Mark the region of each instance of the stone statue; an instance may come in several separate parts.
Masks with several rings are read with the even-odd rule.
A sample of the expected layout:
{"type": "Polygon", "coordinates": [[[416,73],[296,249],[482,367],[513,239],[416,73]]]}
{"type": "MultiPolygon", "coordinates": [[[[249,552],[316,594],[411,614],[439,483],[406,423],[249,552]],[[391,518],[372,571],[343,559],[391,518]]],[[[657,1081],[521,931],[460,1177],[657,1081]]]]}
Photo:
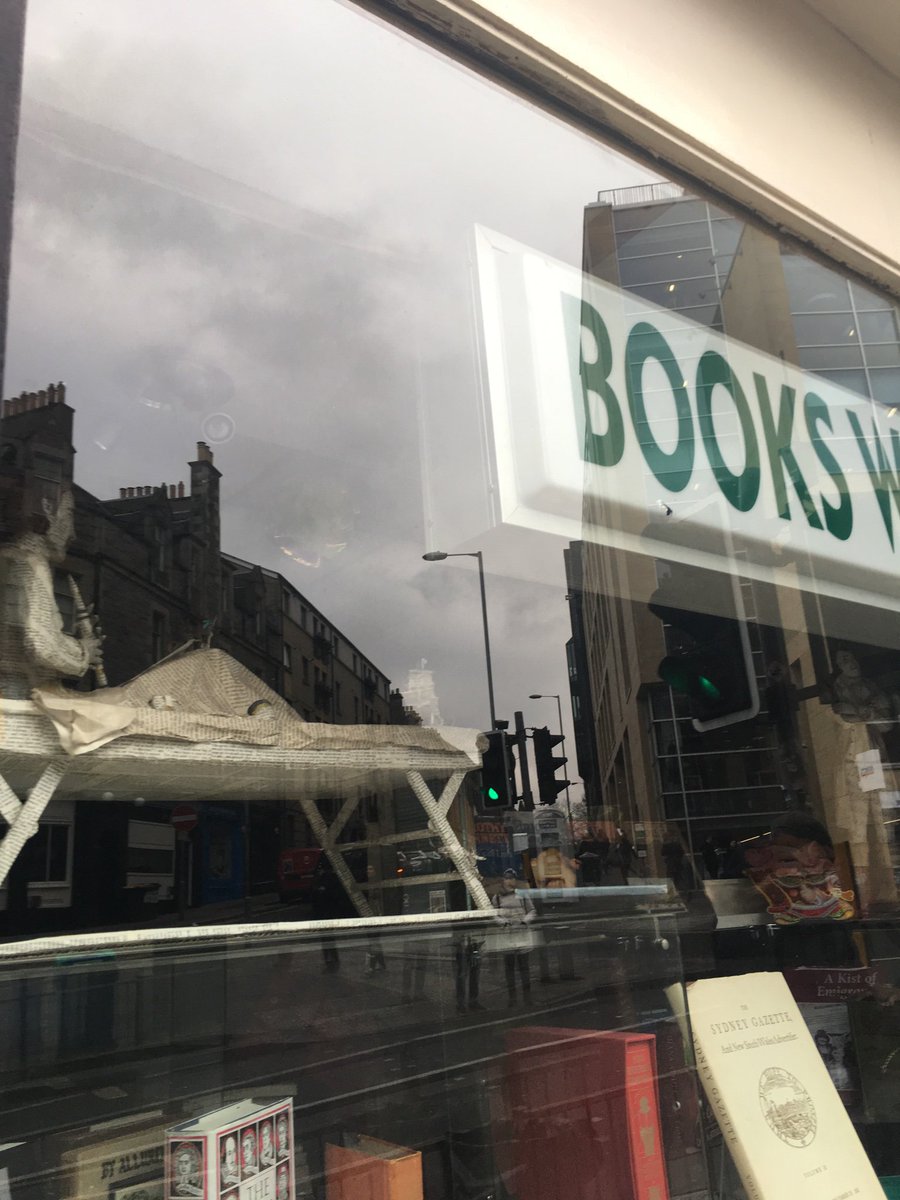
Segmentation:
{"type": "Polygon", "coordinates": [[[81,609],[75,636],[65,633],[54,591],[53,566],[62,563],[74,533],[73,519],[74,503],[72,491],[65,489],[54,507],[46,498],[42,502],[42,511],[28,529],[18,532],[12,541],[0,548],[0,694],[7,699],[29,699],[33,689],[56,685],[64,678],[81,678],[91,668],[102,670],[102,634],[88,611],[81,609]]]}
{"type": "Polygon", "coordinates": [[[877,685],[864,677],[857,659],[849,650],[843,649],[836,652],[835,663],[838,672],[834,681],[834,711],[849,722],[892,722],[897,719],[900,703],[896,695],[890,696],[877,685]]]}

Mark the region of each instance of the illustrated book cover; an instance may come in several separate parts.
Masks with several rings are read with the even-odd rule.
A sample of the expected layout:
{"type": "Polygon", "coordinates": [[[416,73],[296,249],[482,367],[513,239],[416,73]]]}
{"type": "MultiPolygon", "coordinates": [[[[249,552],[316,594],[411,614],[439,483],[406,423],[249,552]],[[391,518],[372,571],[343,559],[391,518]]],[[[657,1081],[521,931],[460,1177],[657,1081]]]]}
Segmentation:
{"type": "MultiPolygon", "coordinates": [[[[782,974],[759,973],[726,978],[700,980],[687,987],[687,1002],[699,1076],[750,1200],[884,1200],[884,1194],[815,1042],[782,974]]],[[[677,1012],[683,993],[680,987],[668,991],[677,1012]]]]}
{"type": "Polygon", "coordinates": [[[263,1105],[247,1099],[167,1129],[165,1147],[165,1200],[295,1200],[292,1100],[286,1099],[263,1105]]]}

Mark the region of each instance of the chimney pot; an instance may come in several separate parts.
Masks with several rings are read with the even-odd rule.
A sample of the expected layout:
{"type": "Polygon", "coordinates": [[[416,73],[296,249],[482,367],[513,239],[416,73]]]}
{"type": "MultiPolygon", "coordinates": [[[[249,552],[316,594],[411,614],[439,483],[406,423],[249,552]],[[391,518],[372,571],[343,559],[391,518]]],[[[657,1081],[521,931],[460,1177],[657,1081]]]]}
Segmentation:
{"type": "Polygon", "coordinates": [[[127,492],[128,498],[133,498],[135,495],[135,487],[128,487],[127,492]]]}
{"type": "Polygon", "coordinates": [[[37,392],[37,403],[36,407],[45,407],[48,402],[48,394],[46,389],[37,392]]]}
{"type": "Polygon", "coordinates": [[[119,492],[119,498],[122,499],[126,498],[127,494],[127,487],[120,487],[119,492]]]}
{"type": "Polygon", "coordinates": [[[185,485],[183,481],[179,481],[177,490],[178,498],[184,498],[185,492],[185,485]]]}
{"type": "Polygon", "coordinates": [[[169,485],[168,491],[169,499],[175,499],[177,492],[176,485],[172,484],[174,485],[169,485]]]}

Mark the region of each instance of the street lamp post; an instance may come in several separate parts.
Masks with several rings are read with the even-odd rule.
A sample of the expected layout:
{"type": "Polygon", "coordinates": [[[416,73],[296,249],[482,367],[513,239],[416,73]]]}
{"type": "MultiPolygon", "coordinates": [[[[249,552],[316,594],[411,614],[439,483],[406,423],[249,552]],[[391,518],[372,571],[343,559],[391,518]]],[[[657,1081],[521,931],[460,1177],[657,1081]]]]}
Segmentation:
{"type": "Polygon", "coordinates": [[[494,729],[496,720],[488,621],[482,551],[451,553],[440,551],[428,552],[422,556],[425,561],[432,562],[443,561],[450,557],[473,557],[477,559],[479,575],[484,639],[486,668],[490,714],[490,730],[494,729]]]}
{"type": "MultiPolygon", "coordinates": [[[[529,699],[555,699],[558,709],[559,727],[561,738],[561,747],[565,757],[565,737],[562,719],[561,699],[559,694],[530,694],[529,699]]],[[[574,831],[571,811],[570,792],[570,784],[567,776],[565,784],[567,817],[570,831],[570,836],[574,838],[574,831]]]]}

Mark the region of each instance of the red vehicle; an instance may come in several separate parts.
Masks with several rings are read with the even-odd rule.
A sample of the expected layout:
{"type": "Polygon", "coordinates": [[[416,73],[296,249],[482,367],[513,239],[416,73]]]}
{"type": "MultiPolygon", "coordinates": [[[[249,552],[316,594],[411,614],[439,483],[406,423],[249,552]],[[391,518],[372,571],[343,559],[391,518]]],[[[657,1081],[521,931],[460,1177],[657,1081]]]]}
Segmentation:
{"type": "Polygon", "coordinates": [[[290,900],[308,900],[311,894],[315,872],[323,852],[318,848],[284,850],[279,855],[277,867],[277,876],[279,896],[284,903],[290,900]]]}

